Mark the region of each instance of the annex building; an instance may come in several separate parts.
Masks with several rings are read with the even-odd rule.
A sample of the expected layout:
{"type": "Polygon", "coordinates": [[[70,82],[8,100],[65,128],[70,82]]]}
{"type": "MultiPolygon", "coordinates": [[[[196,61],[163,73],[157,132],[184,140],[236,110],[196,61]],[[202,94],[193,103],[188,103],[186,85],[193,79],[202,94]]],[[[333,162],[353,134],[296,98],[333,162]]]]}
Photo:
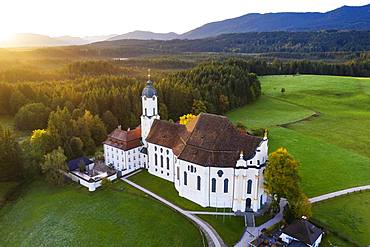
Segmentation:
{"type": "Polygon", "coordinates": [[[120,126],[110,134],[104,144],[105,163],[116,170],[120,176],[127,174],[139,169],[147,169],[150,174],[172,182],[180,196],[192,201],[204,207],[231,208],[234,212],[257,211],[267,202],[267,196],[263,189],[264,175],[264,170],[267,163],[268,151],[268,141],[267,134],[262,138],[246,134],[238,130],[226,117],[212,114],[202,113],[185,125],[161,120],[158,111],[158,101],[157,92],[150,79],[142,93],[142,108],[141,125],[133,130],[122,130],[120,126]]]}

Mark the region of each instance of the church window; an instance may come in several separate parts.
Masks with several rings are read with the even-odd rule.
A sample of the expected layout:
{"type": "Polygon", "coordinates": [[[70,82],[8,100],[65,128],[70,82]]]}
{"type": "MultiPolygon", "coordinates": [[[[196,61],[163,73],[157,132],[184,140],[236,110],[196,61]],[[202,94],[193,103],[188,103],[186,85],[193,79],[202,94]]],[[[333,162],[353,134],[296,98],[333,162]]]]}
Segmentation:
{"type": "Polygon", "coordinates": [[[229,181],[230,180],[226,179],[224,181],[224,193],[228,193],[228,185],[229,181]]]}
{"type": "Polygon", "coordinates": [[[169,154],[169,150],[166,151],[167,155],[169,154]]]}
{"type": "Polygon", "coordinates": [[[147,117],[147,108],[145,108],[145,114],[147,117]]]}
{"type": "Polygon", "coordinates": [[[153,108],[153,115],[155,115],[155,108],[153,108]]]}
{"type": "Polygon", "coordinates": [[[193,172],[193,166],[191,164],[190,171],[193,172]]]}
{"type": "Polygon", "coordinates": [[[157,147],[155,145],[154,150],[157,151],[157,147]]]}
{"type": "Polygon", "coordinates": [[[162,149],[161,147],[160,152],[163,153],[163,148],[162,149]]]}
{"type": "Polygon", "coordinates": [[[211,186],[212,188],[211,187],[212,191],[212,192],[216,192],[216,179],[214,178],[212,178],[212,180],[211,184],[212,182],[211,186]]]}
{"type": "Polygon", "coordinates": [[[250,161],[250,164],[252,164],[252,161],[250,161]]]}
{"type": "Polygon", "coordinates": [[[180,168],[181,167],[177,166],[177,180],[181,179],[180,178],[180,168]]]}
{"type": "Polygon", "coordinates": [[[194,171],[196,174],[196,167],[194,167],[194,171]]]}
{"type": "Polygon", "coordinates": [[[222,169],[221,171],[220,169],[217,173],[219,177],[222,177],[223,173],[222,169]]]}
{"type": "Polygon", "coordinates": [[[251,194],[252,188],[252,181],[250,178],[247,183],[247,194],[251,194]]]}
{"type": "Polygon", "coordinates": [[[162,155],[160,156],[161,162],[161,166],[163,169],[163,156],[162,155]]]}
{"type": "Polygon", "coordinates": [[[188,173],[184,172],[184,185],[187,185],[187,174],[188,173]]]}
{"type": "Polygon", "coordinates": [[[201,177],[199,176],[197,176],[197,190],[199,190],[200,192],[201,186],[201,177]]]}
{"type": "Polygon", "coordinates": [[[157,167],[157,154],[155,154],[155,164],[157,167]]]}
{"type": "Polygon", "coordinates": [[[167,169],[169,170],[170,169],[169,166],[169,158],[167,156],[166,160],[167,164],[167,169]]]}
{"type": "Polygon", "coordinates": [[[167,176],[169,176],[169,173],[167,173],[167,176]]]}
{"type": "Polygon", "coordinates": [[[258,160],[257,163],[258,167],[260,164],[260,160],[258,160]]]}

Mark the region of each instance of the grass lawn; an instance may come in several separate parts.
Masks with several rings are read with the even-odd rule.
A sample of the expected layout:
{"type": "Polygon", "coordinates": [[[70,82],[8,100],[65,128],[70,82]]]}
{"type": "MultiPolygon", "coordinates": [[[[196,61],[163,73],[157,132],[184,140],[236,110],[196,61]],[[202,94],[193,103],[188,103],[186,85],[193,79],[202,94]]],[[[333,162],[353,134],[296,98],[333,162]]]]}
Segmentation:
{"type": "Polygon", "coordinates": [[[357,242],[362,246],[366,246],[370,244],[370,191],[367,192],[355,193],[331,199],[314,204],[313,209],[313,218],[329,228],[333,229],[337,232],[357,242]]]}
{"type": "Polygon", "coordinates": [[[92,193],[76,184],[71,184],[56,188],[52,187],[41,181],[37,181],[31,184],[27,191],[15,202],[7,204],[0,211],[0,225],[5,227],[0,227],[0,244],[6,246],[144,246],[203,246],[202,238],[198,229],[189,221],[181,215],[162,205],[139,191],[120,181],[115,182],[115,190],[107,190],[101,189],[92,193]]]}
{"type": "Polygon", "coordinates": [[[231,111],[226,114],[234,123],[240,122],[249,128],[265,128],[299,120],[310,116],[314,114],[315,112],[306,108],[270,97],[262,95],[260,99],[255,102],[236,109],[231,111]]]}
{"type": "Polygon", "coordinates": [[[208,222],[217,232],[228,246],[232,246],[237,243],[240,239],[243,233],[245,228],[245,224],[244,219],[243,217],[231,216],[223,216],[203,215],[199,215],[197,216],[208,222]]]}
{"type": "MultiPolygon", "coordinates": [[[[148,171],[144,170],[132,176],[128,179],[136,183],[153,192],[167,200],[186,210],[197,211],[216,211],[216,209],[209,207],[205,208],[189,200],[179,196],[178,192],[175,188],[173,183],[158,177],[151,175],[148,171]]],[[[228,213],[231,209],[226,209],[228,213]]],[[[217,209],[219,211],[223,209],[217,209]]]]}
{"type": "Polygon", "coordinates": [[[301,184],[303,189],[310,198],[322,194],[355,186],[370,184],[370,159],[360,155],[352,151],[324,141],[316,137],[313,137],[287,128],[275,127],[270,130],[270,141],[269,145],[270,151],[274,151],[279,147],[287,147],[289,152],[300,162],[300,166],[301,184]]]}
{"type": "Polygon", "coordinates": [[[324,236],[320,245],[322,247],[332,247],[336,246],[341,247],[353,247],[354,245],[350,243],[343,240],[331,233],[328,233],[328,234],[324,236]]]}
{"type": "Polygon", "coordinates": [[[256,103],[234,110],[226,115],[234,122],[243,121],[247,127],[270,127],[270,153],[280,147],[284,147],[301,162],[302,187],[309,196],[313,196],[358,185],[370,184],[370,149],[366,148],[370,145],[370,111],[370,79],[332,76],[303,75],[299,76],[270,76],[260,77],[264,94],[256,103]],[[279,124],[296,121],[299,117],[304,118],[314,112],[319,112],[321,116],[297,123],[290,124],[288,128],[275,127],[279,124]],[[285,93],[280,93],[283,87],[287,89],[285,93]]]}
{"type": "Polygon", "coordinates": [[[8,182],[0,182],[0,205],[1,203],[1,202],[5,200],[5,198],[4,198],[9,191],[16,187],[19,183],[15,181],[12,181],[8,182]]]}

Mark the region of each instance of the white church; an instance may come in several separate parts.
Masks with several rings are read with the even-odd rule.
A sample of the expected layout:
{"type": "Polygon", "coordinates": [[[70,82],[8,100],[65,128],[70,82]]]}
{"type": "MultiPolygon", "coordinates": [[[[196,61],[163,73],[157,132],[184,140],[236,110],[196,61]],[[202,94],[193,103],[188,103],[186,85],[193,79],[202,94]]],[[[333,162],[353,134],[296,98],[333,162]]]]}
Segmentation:
{"type": "Polygon", "coordinates": [[[104,143],[104,153],[106,165],[114,168],[122,176],[139,169],[147,169],[150,174],[172,182],[180,196],[190,200],[204,207],[231,208],[235,212],[257,211],[266,203],[267,197],[263,187],[264,177],[264,170],[267,163],[268,151],[268,143],[267,134],[262,138],[249,135],[240,131],[224,116],[202,113],[185,125],[161,120],[158,111],[158,100],[157,93],[150,78],[142,93],[142,108],[141,125],[134,129],[123,130],[119,127],[109,134],[107,139],[104,143]]]}

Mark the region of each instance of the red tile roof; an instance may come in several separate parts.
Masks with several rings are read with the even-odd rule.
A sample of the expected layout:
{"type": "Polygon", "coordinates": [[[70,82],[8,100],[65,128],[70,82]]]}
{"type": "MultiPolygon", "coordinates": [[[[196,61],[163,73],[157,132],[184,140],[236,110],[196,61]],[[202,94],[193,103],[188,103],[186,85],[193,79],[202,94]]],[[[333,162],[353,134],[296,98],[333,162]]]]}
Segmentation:
{"type": "Polygon", "coordinates": [[[107,140],[102,143],[121,149],[126,150],[124,151],[129,150],[138,147],[142,145],[141,136],[141,130],[140,126],[132,130],[128,130],[126,131],[121,129],[120,127],[116,129],[111,133],[108,136],[107,140]]]}
{"type": "Polygon", "coordinates": [[[256,149],[263,139],[261,138],[242,133],[225,117],[217,115],[203,113],[186,125],[187,126],[160,120],[155,120],[153,124],[150,132],[146,140],[151,143],[171,148],[178,157],[180,159],[184,160],[204,166],[234,167],[242,150],[246,158],[254,155],[256,149]]]}

